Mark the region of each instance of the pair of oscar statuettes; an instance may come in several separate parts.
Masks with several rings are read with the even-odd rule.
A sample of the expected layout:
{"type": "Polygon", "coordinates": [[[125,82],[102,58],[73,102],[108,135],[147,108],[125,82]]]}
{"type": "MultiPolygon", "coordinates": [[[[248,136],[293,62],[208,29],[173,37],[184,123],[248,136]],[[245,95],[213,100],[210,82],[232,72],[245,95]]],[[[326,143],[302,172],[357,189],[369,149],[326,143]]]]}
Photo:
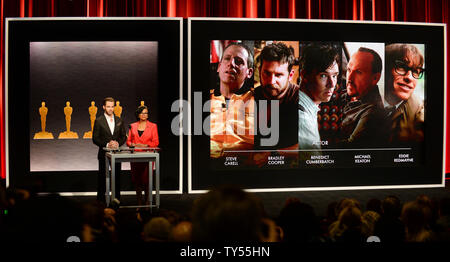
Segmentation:
{"type": "MultiPolygon", "coordinates": [[[[78,139],[78,133],[70,130],[71,122],[71,117],[73,109],[70,105],[70,101],[67,101],[64,110],[66,126],[66,131],[60,133],[57,139],[78,139]]],[[[45,102],[42,102],[42,106],[39,108],[39,112],[41,121],[41,131],[34,134],[34,139],[55,139],[52,133],[46,131],[46,118],[48,113],[48,109],[45,105],[45,102]]],[[[84,133],[83,138],[86,139],[92,139],[92,134],[93,128],[97,113],[98,108],[95,106],[95,102],[92,100],[91,105],[88,109],[90,117],[91,130],[84,133]]],[[[116,101],[116,105],[114,108],[114,114],[120,118],[122,113],[122,108],[119,101],[116,101]]],[[[144,101],[141,101],[141,106],[144,106],[144,101]]]]}

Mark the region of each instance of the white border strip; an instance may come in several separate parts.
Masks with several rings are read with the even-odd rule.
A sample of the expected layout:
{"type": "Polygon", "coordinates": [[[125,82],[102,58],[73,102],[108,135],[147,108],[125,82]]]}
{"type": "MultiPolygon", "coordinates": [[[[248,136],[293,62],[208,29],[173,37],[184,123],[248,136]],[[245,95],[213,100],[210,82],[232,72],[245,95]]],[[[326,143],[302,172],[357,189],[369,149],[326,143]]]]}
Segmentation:
{"type": "MultiPolygon", "coordinates": [[[[184,37],[183,32],[183,18],[177,17],[166,17],[162,18],[158,17],[141,17],[137,18],[121,17],[35,17],[31,18],[6,18],[5,43],[5,149],[6,157],[5,155],[6,167],[6,187],[9,187],[9,137],[8,128],[9,124],[8,113],[8,76],[9,58],[8,53],[9,37],[9,21],[20,21],[24,22],[33,21],[80,21],[84,20],[95,21],[128,21],[149,20],[162,21],[166,20],[173,21],[179,21],[180,31],[180,55],[179,78],[180,76],[179,85],[179,92],[180,100],[183,100],[183,41],[184,37]]],[[[183,184],[183,144],[182,127],[180,130],[179,149],[180,153],[179,155],[180,159],[179,170],[179,186],[178,190],[159,191],[162,194],[182,194],[183,184]]],[[[88,196],[92,194],[96,194],[96,192],[59,192],[60,195],[67,196],[88,196]]],[[[131,191],[124,191],[125,194],[132,194],[131,191]]]]}
{"type": "MultiPolygon", "coordinates": [[[[56,192],[56,194],[58,194],[62,196],[68,196],[72,197],[73,196],[97,196],[97,192],[91,192],[93,191],[89,192],[56,192]]],[[[177,191],[172,191],[168,190],[170,191],[160,191],[160,194],[163,195],[163,194],[167,195],[171,194],[172,195],[178,195],[177,191]]],[[[136,195],[136,192],[134,191],[121,191],[121,195],[136,195]]],[[[47,195],[50,193],[38,193],[38,195],[47,195]]],[[[155,191],[153,191],[153,194],[155,194],[155,191]]]]}
{"type": "MultiPolygon", "coordinates": [[[[188,175],[188,193],[191,193],[192,189],[192,152],[191,123],[190,118],[191,120],[191,112],[189,112],[188,121],[188,157],[188,164],[188,171],[187,169],[188,175]]],[[[187,92],[188,100],[188,105],[191,105],[191,72],[191,20],[189,17],[187,21],[188,25],[188,59],[188,66],[187,70],[188,78],[188,88],[187,92]]]]}
{"type": "MultiPolygon", "coordinates": [[[[299,192],[322,191],[340,191],[363,190],[372,190],[397,189],[432,188],[442,188],[441,184],[431,185],[404,185],[394,186],[390,185],[382,186],[357,186],[351,187],[353,186],[333,187],[313,187],[291,188],[269,188],[263,189],[265,188],[253,189],[243,189],[247,192],[258,193],[267,192],[271,193],[284,192],[299,192]]],[[[188,193],[197,194],[202,194],[208,192],[208,190],[193,190],[188,193]]]]}
{"type": "Polygon", "coordinates": [[[448,74],[447,76],[448,71],[447,62],[448,64],[447,53],[447,24],[443,24],[444,28],[444,88],[444,98],[443,96],[444,102],[444,119],[443,134],[444,138],[443,149],[443,172],[442,170],[443,176],[443,185],[445,188],[446,172],[446,159],[447,131],[446,133],[447,125],[447,109],[448,111],[447,102],[447,88],[448,74]]]}
{"type": "Polygon", "coordinates": [[[6,180],[6,186],[8,189],[9,185],[9,113],[8,109],[9,105],[8,100],[9,94],[8,96],[9,75],[8,71],[9,58],[9,54],[8,50],[9,46],[9,24],[10,18],[6,18],[5,23],[5,73],[4,77],[5,81],[4,80],[5,87],[4,85],[5,93],[5,99],[4,97],[5,105],[4,109],[5,115],[5,158],[6,180]]]}
{"type": "MultiPolygon", "coordinates": [[[[443,168],[441,184],[411,185],[392,185],[370,186],[355,186],[333,187],[311,187],[289,188],[256,188],[244,189],[249,192],[286,192],[309,191],[352,190],[391,189],[424,188],[440,188],[445,187],[445,173],[446,153],[445,149],[446,143],[446,137],[447,93],[446,87],[447,83],[447,33],[447,28],[445,23],[431,23],[409,22],[372,21],[350,20],[306,19],[288,19],[266,18],[212,18],[194,17],[192,18],[188,18],[188,102],[191,103],[191,21],[231,21],[252,22],[256,21],[261,22],[297,22],[320,23],[340,23],[363,24],[385,24],[390,25],[394,24],[407,25],[430,26],[444,26],[444,61],[445,65],[444,80],[444,102],[444,126],[443,161],[443,168]]],[[[191,135],[189,135],[188,140],[188,193],[191,194],[205,193],[209,190],[192,190],[192,148],[191,135]]]]}
{"type": "MultiPolygon", "coordinates": [[[[178,191],[175,192],[182,195],[183,189],[183,162],[184,164],[183,157],[183,121],[182,123],[183,116],[182,112],[183,112],[182,108],[180,106],[179,111],[180,116],[179,121],[180,121],[179,126],[180,126],[179,133],[179,187],[178,191]]],[[[182,101],[183,99],[183,69],[184,65],[183,56],[183,49],[184,45],[183,43],[184,39],[183,24],[184,26],[183,19],[184,18],[177,18],[177,20],[181,22],[179,23],[180,27],[180,48],[179,52],[180,56],[179,75],[179,100],[182,101]]],[[[159,191],[162,192],[164,191],[159,191]]]]}

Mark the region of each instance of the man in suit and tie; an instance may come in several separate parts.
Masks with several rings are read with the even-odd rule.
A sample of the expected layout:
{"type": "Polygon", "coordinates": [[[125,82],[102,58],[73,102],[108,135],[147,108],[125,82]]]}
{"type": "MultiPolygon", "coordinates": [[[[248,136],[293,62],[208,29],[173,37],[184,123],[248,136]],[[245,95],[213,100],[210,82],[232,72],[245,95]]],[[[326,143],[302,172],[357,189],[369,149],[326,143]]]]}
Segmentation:
{"type": "MultiPolygon", "coordinates": [[[[115,149],[125,143],[126,139],[126,133],[124,124],[121,118],[114,115],[114,110],[115,100],[111,97],[104,98],[103,104],[104,114],[98,117],[95,121],[93,129],[93,143],[99,147],[98,155],[99,165],[97,192],[97,200],[105,203],[106,179],[105,172],[106,167],[105,158],[105,152],[104,147],[115,149]]],[[[115,186],[116,190],[116,198],[120,200],[120,178],[121,164],[117,163],[115,168],[116,172],[116,181],[115,186]]]]}

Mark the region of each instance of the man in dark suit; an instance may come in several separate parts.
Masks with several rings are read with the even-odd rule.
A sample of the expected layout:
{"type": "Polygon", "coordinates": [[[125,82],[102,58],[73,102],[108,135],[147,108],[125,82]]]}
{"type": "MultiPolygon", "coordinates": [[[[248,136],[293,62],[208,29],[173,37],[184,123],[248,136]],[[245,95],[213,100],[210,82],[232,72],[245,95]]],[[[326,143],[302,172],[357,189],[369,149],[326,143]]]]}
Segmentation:
{"type": "MultiPolygon", "coordinates": [[[[105,203],[106,180],[105,171],[106,168],[104,147],[115,149],[125,143],[126,139],[126,133],[124,124],[121,118],[118,117],[113,114],[115,102],[114,98],[108,97],[104,99],[103,104],[104,114],[98,117],[95,121],[93,129],[93,143],[99,147],[98,155],[99,165],[97,192],[97,200],[105,203]]],[[[115,168],[116,172],[116,181],[115,186],[116,190],[116,198],[120,200],[120,178],[121,164],[117,163],[115,168]]]]}

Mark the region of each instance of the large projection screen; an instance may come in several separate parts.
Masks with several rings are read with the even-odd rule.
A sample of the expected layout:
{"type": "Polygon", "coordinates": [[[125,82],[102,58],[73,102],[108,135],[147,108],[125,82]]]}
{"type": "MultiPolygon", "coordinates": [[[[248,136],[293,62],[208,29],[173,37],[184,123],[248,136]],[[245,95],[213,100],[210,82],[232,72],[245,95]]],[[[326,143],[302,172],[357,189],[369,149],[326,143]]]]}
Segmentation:
{"type": "MultiPolygon", "coordinates": [[[[13,186],[38,186],[40,191],[60,193],[64,195],[96,195],[98,164],[97,155],[98,147],[92,143],[92,120],[104,113],[102,106],[104,97],[113,97],[116,101],[114,113],[125,122],[127,135],[130,123],[136,122],[135,110],[142,103],[149,108],[148,120],[158,125],[160,155],[161,193],[182,193],[182,137],[171,129],[172,120],[178,116],[178,112],[171,112],[173,102],[182,98],[183,42],[182,18],[41,18],[19,19],[7,19],[7,74],[6,82],[7,98],[7,184],[13,186]]],[[[123,194],[135,194],[131,181],[129,163],[122,163],[121,181],[123,194]]]]}
{"type": "Polygon", "coordinates": [[[446,95],[446,24],[311,20],[192,18],[188,21],[188,97],[190,108],[190,128],[184,131],[188,134],[188,189],[190,193],[199,193],[219,184],[237,184],[250,191],[261,192],[405,188],[445,187],[444,163],[446,95]],[[293,62],[279,61],[270,49],[275,50],[274,45],[285,46],[294,57],[293,62]],[[320,64],[326,52],[338,54],[323,69],[320,64]],[[330,49],[335,51],[313,51],[330,49]]]}

